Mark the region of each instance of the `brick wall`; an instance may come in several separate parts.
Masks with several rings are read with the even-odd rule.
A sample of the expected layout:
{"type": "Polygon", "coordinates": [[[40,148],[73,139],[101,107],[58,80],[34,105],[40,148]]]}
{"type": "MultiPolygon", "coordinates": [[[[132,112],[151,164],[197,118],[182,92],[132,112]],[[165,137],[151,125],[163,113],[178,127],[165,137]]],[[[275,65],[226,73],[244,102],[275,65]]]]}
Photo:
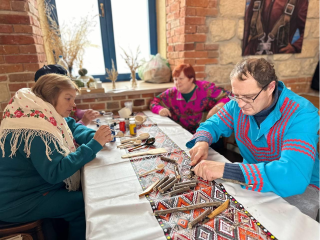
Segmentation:
{"type": "Polygon", "coordinates": [[[37,1],[35,0],[21,0],[17,1],[11,0],[0,0],[0,104],[0,119],[1,119],[3,111],[9,99],[19,88],[30,87],[34,84],[34,72],[44,65],[46,58],[44,51],[43,40],[38,16],[37,1]]]}
{"type": "Polygon", "coordinates": [[[111,111],[116,115],[120,109],[124,107],[124,102],[133,102],[133,111],[149,110],[150,102],[154,97],[162,92],[158,92],[152,93],[147,93],[137,94],[133,92],[124,94],[117,94],[116,96],[104,97],[85,98],[85,99],[81,95],[76,101],[77,107],[80,109],[89,109],[111,111]]]}
{"type": "MultiPolygon", "coordinates": [[[[230,89],[230,85],[229,74],[236,63],[242,59],[242,53],[241,49],[243,33],[245,8],[246,1],[224,0],[166,0],[167,44],[167,57],[172,68],[181,63],[189,63],[193,65],[196,71],[196,78],[200,80],[203,79],[213,82],[220,86],[230,89]]],[[[319,0],[310,0],[304,35],[304,39],[302,53],[298,54],[279,54],[268,56],[262,55],[274,64],[278,77],[282,81],[296,93],[314,92],[309,86],[319,58],[319,0]]]]}
{"type": "Polygon", "coordinates": [[[214,64],[218,63],[219,52],[217,51],[220,45],[216,44],[207,43],[207,38],[208,28],[206,25],[206,21],[207,17],[214,17],[218,15],[217,4],[217,0],[181,0],[177,1],[171,0],[167,0],[166,4],[167,20],[167,57],[172,68],[177,65],[183,63],[188,63],[194,66],[197,79],[205,79],[207,75],[205,71],[205,66],[208,64],[214,64]]]}

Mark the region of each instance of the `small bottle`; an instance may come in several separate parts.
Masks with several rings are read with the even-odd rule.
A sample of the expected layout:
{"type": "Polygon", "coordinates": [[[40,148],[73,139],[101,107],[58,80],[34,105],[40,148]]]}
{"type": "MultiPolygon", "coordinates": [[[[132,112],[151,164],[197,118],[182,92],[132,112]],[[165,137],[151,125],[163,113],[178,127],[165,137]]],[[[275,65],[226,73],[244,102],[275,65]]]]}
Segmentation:
{"type": "Polygon", "coordinates": [[[100,118],[96,119],[96,126],[99,127],[100,127],[101,123],[100,119],[98,119],[100,118]]]}
{"type": "Polygon", "coordinates": [[[119,121],[119,130],[123,132],[124,134],[126,130],[126,126],[125,119],[124,118],[120,118],[119,121]]]}
{"type": "Polygon", "coordinates": [[[134,136],[136,135],[136,125],[135,121],[130,121],[129,126],[130,134],[134,136]]]}
{"type": "Polygon", "coordinates": [[[68,77],[70,73],[69,73],[68,69],[68,65],[65,60],[64,60],[62,55],[60,55],[59,58],[58,62],[56,63],[60,65],[67,70],[68,74],[68,77]]]}
{"type": "Polygon", "coordinates": [[[110,142],[115,142],[116,140],[115,135],[114,124],[112,120],[113,119],[107,119],[110,121],[107,121],[107,125],[110,127],[111,132],[111,136],[112,138],[110,142]]]}
{"type": "Polygon", "coordinates": [[[125,118],[125,125],[128,129],[129,127],[129,118],[125,118]]]}

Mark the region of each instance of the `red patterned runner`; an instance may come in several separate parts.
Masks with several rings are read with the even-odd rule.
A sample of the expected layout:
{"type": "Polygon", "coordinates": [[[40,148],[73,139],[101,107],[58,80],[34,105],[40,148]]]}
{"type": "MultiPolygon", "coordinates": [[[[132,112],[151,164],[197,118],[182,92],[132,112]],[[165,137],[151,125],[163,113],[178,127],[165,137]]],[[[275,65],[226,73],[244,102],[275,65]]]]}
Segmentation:
{"type": "MultiPolygon", "coordinates": [[[[217,201],[223,202],[230,198],[230,207],[224,211],[213,219],[204,224],[198,224],[191,229],[188,229],[188,223],[205,211],[204,209],[199,209],[182,212],[178,212],[156,217],[164,232],[165,237],[169,240],[171,239],[184,240],[205,239],[228,240],[254,240],[277,239],[232,196],[227,193],[223,185],[212,182],[205,181],[199,178],[196,188],[184,194],[172,197],[154,191],[145,197],[149,200],[153,210],[161,210],[197,204],[199,203],[217,201]]],[[[189,180],[190,166],[190,157],[182,150],[155,124],[149,118],[143,125],[138,127],[137,133],[139,134],[147,132],[152,137],[156,138],[155,148],[166,148],[169,153],[160,155],[174,159],[177,161],[183,181],[189,180]]],[[[154,182],[162,178],[167,175],[174,176],[174,164],[162,161],[159,154],[158,156],[137,157],[130,160],[143,189],[145,189],[154,182]],[[164,170],[142,177],[137,175],[154,168],[160,163],[165,164],[164,170]]],[[[139,151],[146,151],[154,147],[148,147],[139,151]]],[[[214,210],[215,206],[210,208],[214,210]]]]}

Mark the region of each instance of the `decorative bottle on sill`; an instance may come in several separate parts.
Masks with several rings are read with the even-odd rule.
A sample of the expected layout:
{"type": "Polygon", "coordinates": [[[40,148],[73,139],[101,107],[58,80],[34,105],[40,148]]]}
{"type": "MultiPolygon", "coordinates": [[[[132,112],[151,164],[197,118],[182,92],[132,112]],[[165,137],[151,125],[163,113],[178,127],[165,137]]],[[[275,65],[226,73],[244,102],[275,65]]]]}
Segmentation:
{"type": "MultiPolygon", "coordinates": [[[[66,69],[67,73],[67,75],[71,77],[70,67],[69,69],[68,65],[65,60],[64,60],[62,55],[60,55],[59,58],[58,62],[56,63],[66,69]]],[[[71,70],[72,72],[72,67],[71,70]]]]}

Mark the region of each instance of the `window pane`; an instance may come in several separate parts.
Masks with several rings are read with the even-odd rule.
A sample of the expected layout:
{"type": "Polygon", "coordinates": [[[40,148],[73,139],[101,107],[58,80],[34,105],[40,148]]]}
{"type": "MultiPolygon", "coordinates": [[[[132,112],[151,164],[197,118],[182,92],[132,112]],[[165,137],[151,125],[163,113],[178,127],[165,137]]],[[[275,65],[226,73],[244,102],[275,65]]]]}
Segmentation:
{"type": "Polygon", "coordinates": [[[140,54],[138,59],[140,60],[144,58],[148,60],[150,53],[150,48],[149,25],[148,4],[148,0],[111,0],[112,11],[113,25],[115,45],[115,49],[117,62],[117,69],[119,73],[130,73],[129,69],[121,56],[123,53],[122,48],[129,54],[131,49],[133,54],[136,54],[137,47],[140,47],[140,54]]]}
{"type": "MultiPolygon", "coordinates": [[[[87,46],[84,53],[82,66],[88,70],[88,75],[105,75],[105,66],[102,47],[101,34],[100,26],[99,15],[98,1],[78,0],[55,0],[56,2],[57,13],[60,27],[67,26],[67,29],[70,29],[84,17],[89,16],[89,19],[93,19],[94,23],[94,26],[88,35],[88,39],[91,46],[87,46]]],[[[76,62],[73,67],[73,75],[78,75],[79,66],[76,62]]],[[[62,38],[64,37],[62,34],[62,38]]]]}

